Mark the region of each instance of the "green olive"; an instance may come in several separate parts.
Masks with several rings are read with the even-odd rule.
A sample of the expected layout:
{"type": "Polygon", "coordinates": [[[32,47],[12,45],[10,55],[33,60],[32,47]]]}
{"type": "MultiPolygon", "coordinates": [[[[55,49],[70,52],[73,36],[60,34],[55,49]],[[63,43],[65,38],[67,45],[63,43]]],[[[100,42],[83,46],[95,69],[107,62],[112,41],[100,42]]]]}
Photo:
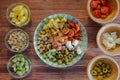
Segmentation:
{"type": "Polygon", "coordinates": [[[91,74],[94,76],[98,75],[97,74],[97,71],[95,70],[91,70],[91,74]]]}

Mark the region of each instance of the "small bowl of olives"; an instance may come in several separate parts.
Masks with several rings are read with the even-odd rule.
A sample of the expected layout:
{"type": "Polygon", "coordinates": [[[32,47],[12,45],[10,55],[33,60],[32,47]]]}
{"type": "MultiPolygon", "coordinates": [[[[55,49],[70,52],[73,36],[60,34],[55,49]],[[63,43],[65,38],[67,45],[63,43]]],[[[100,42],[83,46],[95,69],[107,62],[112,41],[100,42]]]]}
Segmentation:
{"type": "Polygon", "coordinates": [[[103,56],[98,56],[92,59],[89,64],[87,69],[87,73],[89,80],[118,80],[119,78],[119,67],[117,63],[113,58],[106,56],[105,56],[101,55],[103,56]]]}

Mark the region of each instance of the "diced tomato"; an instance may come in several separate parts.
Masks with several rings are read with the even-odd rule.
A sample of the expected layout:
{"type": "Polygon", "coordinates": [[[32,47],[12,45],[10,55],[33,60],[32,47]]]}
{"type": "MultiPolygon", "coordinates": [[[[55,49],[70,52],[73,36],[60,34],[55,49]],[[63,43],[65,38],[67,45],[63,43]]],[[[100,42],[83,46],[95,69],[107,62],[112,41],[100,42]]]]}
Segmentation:
{"type": "Polygon", "coordinates": [[[70,27],[74,28],[75,26],[75,24],[71,22],[69,23],[70,27]]]}
{"type": "Polygon", "coordinates": [[[99,10],[94,10],[92,13],[94,17],[99,18],[101,17],[101,11],[99,10]]]}
{"type": "Polygon", "coordinates": [[[101,0],[102,5],[107,5],[108,3],[108,1],[106,0],[101,0]]]}
{"type": "Polygon", "coordinates": [[[106,15],[101,15],[101,18],[104,19],[108,16],[106,15]]]}
{"type": "Polygon", "coordinates": [[[101,13],[104,14],[108,14],[109,12],[109,8],[106,6],[102,6],[101,9],[101,13]]]}
{"type": "Polygon", "coordinates": [[[68,28],[64,28],[60,31],[64,34],[68,34],[70,29],[68,28]]]}
{"type": "Polygon", "coordinates": [[[69,35],[68,36],[68,40],[71,41],[73,40],[73,36],[69,35]]]}
{"type": "Polygon", "coordinates": [[[70,28],[68,35],[73,36],[74,36],[74,31],[71,29],[70,28]]]}
{"type": "Polygon", "coordinates": [[[77,33],[80,29],[80,25],[79,24],[75,24],[76,26],[76,31],[77,33]]]}
{"type": "Polygon", "coordinates": [[[98,4],[98,2],[93,0],[93,1],[90,2],[90,7],[93,9],[97,8],[98,4]]]}
{"type": "Polygon", "coordinates": [[[109,9],[109,13],[113,12],[112,11],[112,6],[111,5],[107,5],[107,6],[109,9]]]}
{"type": "Polygon", "coordinates": [[[74,32],[75,35],[77,32],[75,28],[72,28],[72,29],[74,32]]]}

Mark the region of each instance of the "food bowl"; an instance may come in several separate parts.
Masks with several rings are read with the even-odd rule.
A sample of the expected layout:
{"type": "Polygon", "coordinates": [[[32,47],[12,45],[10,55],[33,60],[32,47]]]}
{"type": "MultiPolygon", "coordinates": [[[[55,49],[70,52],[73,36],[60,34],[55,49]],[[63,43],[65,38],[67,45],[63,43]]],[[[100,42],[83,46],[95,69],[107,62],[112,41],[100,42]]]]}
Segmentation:
{"type": "Polygon", "coordinates": [[[120,55],[120,44],[117,44],[116,42],[115,47],[113,44],[113,48],[109,49],[108,50],[106,46],[105,45],[104,43],[103,45],[103,39],[104,39],[103,35],[107,32],[107,33],[111,33],[116,32],[116,36],[117,36],[116,40],[113,41],[115,41],[119,39],[120,37],[120,24],[112,23],[108,24],[107,24],[102,27],[101,28],[98,32],[96,39],[98,47],[106,54],[112,56],[120,55]]]}
{"type": "MultiPolygon", "coordinates": [[[[101,55],[103,56],[98,56],[94,58],[89,62],[87,70],[87,73],[89,80],[119,80],[119,66],[116,61],[112,58],[107,56],[105,56],[101,55]],[[99,67],[98,65],[101,64],[100,62],[102,62],[106,64],[107,66],[107,68],[107,70],[106,70],[103,71],[106,72],[107,71],[106,75],[107,74],[110,72],[110,74],[105,76],[104,77],[105,73],[104,75],[102,74],[98,74],[101,73],[103,70],[102,71],[103,68],[99,67]],[[97,69],[98,70],[100,70],[100,72],[99,73],[97,72],[98,73],[92,72],[94,68],[95,71],[96,70],[95,66],[97,65],[97,69]],[[94,73],[94,75],[92,74],[94,73]],[[102,75],[100,76],[98,75],[102,75]],[[102,76],[102,78],[100,77],[102,76]],[[111,68],[109,69],[108,68],[109,68],[111,68]],[[110,70],[111,69],[111,72],[110,70]]],[[[102,65],[104,64],[101,65],[105,68],[104,69],[106,68],[106,66],[102,65]]]]}
{"type": "MultiPolygon", "coordinates": [[[[98,12],[101,12],[101,11],[96,11],[94,14],[96,14],[96,12],[98,13],[96,16],[99,17],[97,18],[95,16],[93,16],[93,11],[94,11],[94,9],[92,9],[90,6],[92,5],[92,7],[96,9],[95,7],[96,6],[96,2],[95,3],[94,2],[91,4],[91,1],[95,1],[95,0],[88,0],[88,3],[87,3],[87,11],[88,11],[88,14],[89,16],[94,21],[101,24],[106,24],[106,23],[112,22],[118,15],[119,14],[119,1],[118,0],[106,0],[106,1],[109,1],[106,4],[108,6],[108,3],[110,5],[110,9],[107,9],[107,10],[110,10],[110,9],[113,10],[110,13],[106,14],[107,15],[106,18],[105,17],[104,15],[99,16],[99,13],[98,12]],[[100,18],[102,16],[102,18],[100,18]]],[[[105,10],[106,8],[105,6],[103,6],[104,8],[102,8],[103,11],[102,12],[103,12],[103,14],[104,14],[104,12],[106,12],[106,10],[105,10]]],[[[105,0],[98,0],[98,1],[103,1],[104,2],[105,0]]],[[[101,10],[101,8],[97,8],[99,10],[100,9],[101,10]]],[[[97,0],[96,1],[97,1],[97,0]]],[[[99,4],[99,3],[98,3],[99,4]]]]}
{"type": "Polygon", "coordinates": [[[17,78],[18,79],[26,77],[30,72],[31,70],[31,60],[27,57],[22,54],[17,54],[15,55],[9,59],[7,66],[7,69],[9,73],[13,78],[17,78]]]}
{"type": "Polygon", "coordinates": [[[60,68],[65,68],[73,65],[81,59],[85,53],[85,52],[87,48],[87,43],[88,39],[87,37],[87,33],[82,23],[77,19],[69,15],[65,14],[55,14],[50,16],[49,16],[41,21],[38,25],[35,31],[34,36],[34,48],[36,52],[36,53],[42,61],[49,65],[53,67],[60,68]],[[74,48],[73,45],[73,38],[76,44],[77,41],[77,45],[74,45],[74,48]],[[72,27],[72,26],[75,28],[69,28],[72,27]],[[71,30],[74,29],[75,31],[71,30]],[[68,33],[69,35],[69,37],[68,38],[68,33]],[[77,32],[79,34],[76,34],[77,32]],[[56,46],[54,45],[55,43],[56,45],[56,46]],[[76,38],[75,35],[77,36],[76,38]],[[54,36],[54,40],[53,38],[54,36]],[[68,41],[69,38],[69,42],[68,41]],[[72,46],[71,44],[72,42],[72,46]],[[76,50],[75,48],[76,46],[76,50]],[[71,26],[70,25],[71,23],[71,26]],[[69,27],[68,26],[69,24],[69,27]],[[70,32],[70,35],[69,33],[70,32]],[[74,36],[74,39],[73,37],[74,36]]]}
{"type": "Polygon", "coordinates": [[[5,39],[5,44],[8,49],[13,52],[18,52],[19,53],[27,49],[29,44],[29,37],[27,33],[21,29],[13,29],[11,30],[6,34],[5,39]]]}
{"type": "Polygon", "coordinates": [[[13,25],[17,27],[22,27],[28,24],[30,20],[30,10],[28,6],[26,4],[22,3],[15,3],[11,4],[7,9],[7,11],[6,15],[9,22],[13,25]]]}

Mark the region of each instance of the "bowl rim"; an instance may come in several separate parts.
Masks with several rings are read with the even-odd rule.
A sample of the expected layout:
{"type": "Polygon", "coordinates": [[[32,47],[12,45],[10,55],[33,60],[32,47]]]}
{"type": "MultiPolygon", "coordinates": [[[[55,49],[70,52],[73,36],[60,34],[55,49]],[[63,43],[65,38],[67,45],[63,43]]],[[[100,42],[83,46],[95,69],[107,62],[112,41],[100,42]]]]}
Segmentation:
{"type": "Polygon", "coordinates": [[[86,36],[87,34],[87,32],[83,24],[81,23],[83,22],[81,22],[76,18],[68,14],[64,14],[58,13],[60,14],[53,14],[46,17],[38,24],[36,29],[35,30],[33,40],[34,42],[33,43],[35,51],[39,58],[46,64],[52,67],[57,68],[65,68],[69,67],[73,65],[79,61],[84,55],[87,49],[88,43],[88,37],[87,35],[86,45],[86,49],[82,51],[84,52],[78,56],[82,56],[77,58],[80,59],[78,60],[74,63],[64,66],[59,65],[58,67],[58,65],[54,65],[47,62],[46,63],[46,59],[45,61],[41,55],[40,56],[36,47],[36,41],[35,41],[37,33],[39,27],[37,27],[41,25],[41,22],[44,22],[47,18],[51,18],[57,16],[55,15],[60,16],[69,16],[74,18],[79,21],[80,25],[83,27],[86,32],[86,36]]]}
{"type": "Polygon", "coordinates": [[[101,47],[100,41],[100,37],[104,30],[105,30],[111,27],[112,26],[119,27],[120,29],[120,24],[116,23],[109,23],[104,25],[99,29],[99,30],[97,34],[96,41],[99,48],[103,53],[108,55],[111,56],[115,56],[120,55],[120,53],[112,54],[110,54],[101,47]]]}
{"type": "Polygon", "coordinates": [[[95,57],[88,63],[87,71],[87,75],[90,80],[92,80],[92,76],[90,72],[91,69],[93,64],[100,59],[104,58],[108,59],[114,63],[115,63],[116,66],[118,70],[117,80],[119,80],[120,74],[119,76],[120,72],[119,69],[120,69],[118,64],[116,60],[115,62],[115,58],[114,60],[112,57],[104,55],[100,55],[95,57]]]}
{"type": "Polygon", "coordinates": [[[13,3],[8,6],[6,13],[6,15],[8,22],[17,27],[22,27],[27,25],[30,21],[31,13],[29,7],[25,4],[21,2],[15,2],[17,3],[13,3]],[[10,9],[14,7],[16,5],[21,5],[25,6],[27,10],[29,15],[28,18],[28,19],[23,25],[19,26],[15,24],[10,20],[9,15],[10,14],[8,14],[10,9]]]}
{"type": "Polygon", "coordinates": [[[15,54],[15,55],[11,57],[8,61],[7,66],[7,70],[11,76],[12,77],[18,79],[23,78],[27,76],[28,76],[28,75],[31,71],[32,68],[31,63],[32,65],[31,59],[26,56],[22,54],[15,54]],[[11,61],[14,57],[18,56],[21,55],[29,62],[29,71],[22,76],[20,76],[18,77],[13,75],[9,68],[9,65],[11,61]]]}
{"type": "Polygon", "coordinates": [[[91,15],[90,8],[90,2],[93,0],[88,0],[87,5],[87,11],[90,18],[94,21],[98,23],[103,24],[109,23],[115,20],[119,14],[119,8],[120,10],[119,5],[120,7],[119,2],[118,0],[115,0],[117,4],[117,6],[118,8],[116,13],[114,17],[111,19],[107,21],[103,21],[95,20],[97,19],[93,17],[95,16],[91,15]]]}
{"type": "Polygon", "coordinates": [[[28,48],[29,44],[29,37],[27,33],[23,30],[18,28],[19,29],[13,29],[7,32],[7,34],[6,34],[4,39],[5,45],[10,51],[19,53],[24,51],[28,48]],[[9,36],[12,32],[14,32],[15,31],[21,31],[25,34],[27,42],[26,43],[25,47],[22,49],[18,51],[12,50],[9,46],[7,42],[7,40],[9,36]]]}

